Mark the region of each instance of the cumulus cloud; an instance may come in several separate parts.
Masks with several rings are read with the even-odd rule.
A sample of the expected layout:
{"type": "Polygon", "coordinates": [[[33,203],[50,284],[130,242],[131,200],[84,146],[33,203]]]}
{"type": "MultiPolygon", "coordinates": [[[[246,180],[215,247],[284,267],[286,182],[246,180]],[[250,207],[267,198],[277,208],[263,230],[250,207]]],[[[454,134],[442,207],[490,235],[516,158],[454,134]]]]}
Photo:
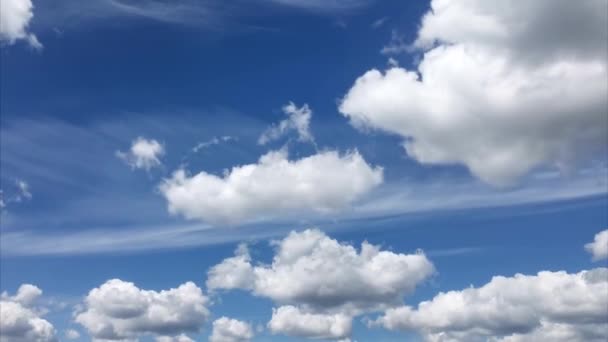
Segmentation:
{"type": "Polygon", "coordinates": [[[28,307],[32,306],[37,299],[42,295],[42,290],[37,287],[37,286],[29,284],[24,284],[19,287],[17,293],[13,296],[9,296],[7,292],[3,292],[1,296],[2,299],[14,302],[16,302],[28,307]]]}
{"type": "Polygon", "coordinates": [[[592,260],[596,261],[608,258],[608,229],[600,232],[595,235],[594,241],[585,245],[585,249],[592,255],[592,260]]]}
{"type": "Polygon", "coordinates": [[[298,140],[304,142],[314,142],[314,138],[311,133],[309,128],[312,115],[312,111],[307,104],[305,104],[299,108],[292,102],[291,102],[283,107],[283,113],[289,117],[279,122],[280,123],[269,128],[259,137],[258,144],[263,145],[280,138],[288,133],[289,131],[294,130],[298,133],[298,140]]]}
{"type": "Polygon", "coordinates": [[[380,184],[383,179],[383,170],[379,167],[371,167],[356,150],[342,155],[333,151],[322,152],[299,160],[289,161],[286,149],[267,153],[259,159],[258,163],[234,167],[221,177],[203,171],[193,176],[188,175],[185,170],[178,170],[160,185],[160,191],[167,199],[170,213],[180,214],[190,219],[199,219],[212,223],[234,223],[250,220],[281,216],[302,212],[314,212],[325,213],[334,212],[347,206],[380,184]]]}
{"type": "Polygon", "coordinates": [[[213,328],[212,333],[209,339],[210,342],[245,342],[251,340],[254,335],[253,330],[250,324],[238,320],[225,317],[221,317],[213,322],[213,328]]]}
{"type": "Polygon", "coordinates": [[[43,310],[39,310],[33,307],[34,302],[41,296],[42,292],[38,287],[28,284],[24,284],[19,287],[16,295],[12,296],[5,292],[2,293],[0,301],[0,342],[51,342],[56,341],[55,335],[56,333],[52,324],[45,319],[41,318],[43,310]]]}
{"type": "Polygon", "coordinates": [[[352,328],[352,317],[341,313],[331,314],[324,314],[306,313],[294,306],[283,306],[273,310],[272,318],[267,325],[271,332],[275,334],[279,333],[284,335],[308,338],[317,339],[346,339],[351,334],[352,328]]]}
{"type": "Polygon", "coordinates": [[[38,40],[36,36],[28,31],[28,27],[34,15],[33,11],[34,7],[31,0],[4,0],[0,2],[0,42],[11,45],[12,44],[19,40],[26,40],[34,49],[41,49],[42,45],[38,40]]]}
{"type": "Polygon", "coordinates": [[[153,139],[148,140],[142,137],[139,137],[133,141],[129,151],[127,152],[117,151],[116,156],[121,159],[133,169],[142,169],[149,170],[155,167],[162,165],[160,159],[165,153],[165,148],[161,143],[153,139]]]}
{"type": "Polygon", "coordinates": [[[417,39],[412,46],[425,52],[416,70],[394,67],[385,72],[370,70],[358,79],[343,99],[339,109],[357,128],[376,129],[403,136],[404,146],[409,156],[424,164],[462,164],[478,177],[488,183],[501,186],[508,185],[535,168],[547,167],[572,168],[576,163],[606,152],[608,93],[607,51],[608,33],[608,3],[604,0],[593,0],[581,3],[566,0],[525,2],[469,0],[461,1],[435,0],[431,2],[432,10],[423,18],[417,39]]]}
{"type": "Polygon", "coordinates": [[[271,264],[254,266],[247,248],[243,245],[239,246],[234,257],[228,258],[208,271],[207,287],[212,291],[222,289],[241,289],[251,291],[254,295],[269,298],[281,306],[274,310],[272,318],[268,325],[271,332],[300,337],[341,339],[350,336],[353,316],[401,304],[404,296],[412,292],[415,287],[434,273],[434,266],[422,253],[402,254],[383,250],[364,241],[359,250],[350,245],[338,242],[315,228],[299,232],[292,232],[282,240],[276,242],[276,251],[271,264]]]}
{"type": "Polygon", "coordinates": [[[211,289],[234,289],[238,288],[250,290],[257,296],[267,297],[278,303],[285,304],[301,304],[313,309],[327,309],[338,308],[357,311],[401,302],[403,296],[413,291],[416,286],[435,272],[433,266],[423,253],[403,254],[380,250],[380,247],[363,242],[359,251],[353,246],[341,243],[329,237],[317,229],[309,229],[301,232],[292,232],[285,238],[277,243],[276,252],[271,265],[253,266],[249,254],[241,247],[236,255],[211,268],[208,274],[207,286],[211,289]]]}
{"type": "MultiPolygon", "coordinates": [[[[207,308],[208,299],[194,283],[190,282],[185,283],[176,288],[165,290],[159,292],[140,289],[132,283],[116,279],[108,281],[99,287],[92,289],[86,297],[83,309],[76,314],[75,320],[86,328],[94,339],[117,340],[134,339],[142,335],[154,335],[160,338],[175,336],[188,332],[198,332],[210,314],[207,308]]],[[[173,341],[183,341],[183,339],[173,339],[173,341]]]]}
{"type": "Polygon", "coordinates": [[[406,306],[388,309],[385,314],[372,324],[379,325],[392,330],[416,331],[420,333],[429,341],[605,341],[608,336],[608,268],[600,268],[575,274],[544,271],[532,276],[519,274],[512,277],[496,276],[488,283],[478,288],[473,287],[460,291],[452,291],[436,295],[432,300],[421,302],[417,308],[406,306]]]}

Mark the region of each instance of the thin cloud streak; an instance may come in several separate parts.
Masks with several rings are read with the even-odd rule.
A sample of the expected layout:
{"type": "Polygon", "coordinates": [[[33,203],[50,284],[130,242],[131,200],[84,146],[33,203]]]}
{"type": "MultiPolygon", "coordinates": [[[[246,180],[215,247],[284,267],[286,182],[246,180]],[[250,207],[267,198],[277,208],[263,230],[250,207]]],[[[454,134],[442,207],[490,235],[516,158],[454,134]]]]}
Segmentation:
{"type": "MultiPolygon", "coordinates": [[[[60,231],[52,233],[41,234],[38,230],[3,230],[0,239],[2,256],[70,255],[114,253],[135,253],[154,250],[190,248],[247,241],[254,241],[282,236],[289,230],[312,227],[320,227],[327,231],[346,231],[359,229],[363,225],[372,225],[388,220],[399,220],[412,216],[421,217],[436,216],[442,212],[490,209],[520,205],[549,203],[558,201],[591,198],[608,195],[605,187],[592,187],[584,181],[572,183],[567,189],[555,189],[555,185],[542,188],[514,191],[509,194],[483,193],[468,189],[468,195],[457,196],[443,199],[434,192],[427,189],[427,194],[417,193],[418,198],[405,201],[402,197],[396,196],[384,200],[384,204],[377,204],[375,210],[371,210],[375,203],[382,202],[377,199],[367,204],[331,219],[320,217],[306,219],[298,218],[271,223],[257,222],[235,227],[216,228],[209,225],[196,223],[174,223],[152,227],[139,224],[125,227],[120,231],[116,231],[116,227],[104,227],[92,230],[60,231]]],[[[437,257],[481,252],[478,246],[452,249],[429,251],[430,255],[437,257]]],[[[406,193],[403,188],[394,188],[395,193],[406,193]]],[[[465,189],[449,191],[442,187],[444,193],[453,193],[465,189]]]]}

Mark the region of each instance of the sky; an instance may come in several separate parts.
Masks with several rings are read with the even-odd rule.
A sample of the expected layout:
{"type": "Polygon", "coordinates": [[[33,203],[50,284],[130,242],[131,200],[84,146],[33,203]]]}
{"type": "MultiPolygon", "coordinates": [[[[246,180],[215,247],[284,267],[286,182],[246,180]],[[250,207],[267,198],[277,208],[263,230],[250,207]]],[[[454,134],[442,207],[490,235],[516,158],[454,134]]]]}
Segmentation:
{"type": "Polygon", "coordinates": [[[0,0],[0,342],[100,341],[215,342],[276,341],[606,341],[608,329],[608,0],[541,0],[528,3],[507,1],[291,0],[89,0],[0,0]]]}

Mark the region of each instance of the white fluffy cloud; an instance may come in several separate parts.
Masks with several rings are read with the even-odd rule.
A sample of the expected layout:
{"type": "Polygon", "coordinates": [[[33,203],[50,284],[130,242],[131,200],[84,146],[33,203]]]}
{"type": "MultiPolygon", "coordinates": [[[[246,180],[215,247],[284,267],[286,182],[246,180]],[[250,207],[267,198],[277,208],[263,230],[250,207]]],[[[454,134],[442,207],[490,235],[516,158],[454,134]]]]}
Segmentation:
{"type": "Polygon", "coordinates": [[[496,276],[488,283],[480,287],[438,294],[431,300],[420,303],[417,309],[407,306],[390,309],[374,323],[392,330],[417,331],[430,341],[605,341],[608,336],[608,268],[599,268],[574,274],[544,271],[532,276],[518,274],[513,277],[496,276]]]}
{"type": "Polygon", "coordinates": [[[210,342],[246,342],[253,338],[254,335],[253,330],[250,324],[238,320],[222,317],[213,322],[213,328],[212,333],[209,339],[210,342]]]}
{"type": "Polygon", "coordinates": [[[32,306],[34,302],[43,292],[35,286],[28,284],[23,284],[18,290],[17,294],[13,296],[8,295],[6,292],[2,293],[0,301],[0,342],[49,342],[56,341],[55,334],[55,330],[52,324],[41,317],[41,312],[32,306]]]}
{"type": "MultiPolygon", "coordinates": [[[[75,320],[86,328],[94,339],[117,340],[134,339],[141,335],[176,336],[186,332],[197,332],[206,321],[209,315],[207,307],[208,299],[194,283],[190,282],[185,283],[176,288],[165,290],[159,292],[139,289],[132,283],[116,279],[108,281],[99,287],[91,290],[85,299],[83,310],[77,314],[75,320]]],[[[172,339],[177,342],[181,339],[172,339]]]]}
{"type": "Polygon", "coordinates": [[[345,339],[350,336],[352,329],[352,317],[341,313],[331,314],[305,313],[295,306],[283,306],[273,310],[272,318],[268,324],[268,327],[272,333],[279,333],[285,335],[316,339],[345,339]]]}
{"type": "Polygon", "coordinates": [[[425,51],[417,70],[394,67],[384,72],[372,69],[359,78],[344,98],[339,109],[356,127],[377,129],[402,136],[408,155],[424,164],[462,164],[482,180],[495,185],[508,185],[534,168],[555,166],[561,169],[571,167],[580,159],[591,158],[606,149],[605,142],[608,136],[608,120],[605,114],[608,107],[607,43],[608,39],[608,3],[604,0],[591,0],[583,3],[566,0],[546,0],[527,2],[468,0],[461,1],[432,0],[432,10],[424,18],[414,46],[425,51]]]}
{"type": "Polygon", "coordinates": [[[212,290],[225,289],[242,289],[251,291],[254,295],[269,298],[282,306],[275,310],[268,326],[272,332],[301,337],[338,339],[350,336],[352,318],[361,313],[381,310],[387,307],[401,304],[404,296],[412,292],[416,286],[433,274],[435,268],[423,253],[401,254],[383,250],[364,241],[359,250],[350,245],[337,242],[315,228],[300,232],[292,232],[283,240],[276,242],[276,252],[271,264],[254,266],[246,247],[240,245],[235,256],[227,259],[210,269],[208,273],[207,287],[212,290]]]}
{"type": "Polygon", "coordinates": [[[283,120],[278,124],[269,128],[259,137],[258,142],[261,146],[286,135],[289,131],[294,130],[298,132],[298,140],[304,142],[314,142],[314,138],[311,133],[309,128],[312,115],[312,111],[307,104],[305,104],[299,108],[292,102],[291,102],[283,107],[283,113],[289,117],[283,120]]]}
{"type": "Polygon", "coordinates": [[[285,238],[277,243],[277,249],[272,264],[253,266],[248,253],[241,247],[235,257],[229,258],[209,270],[207,284],[209,289],[249,289],[256,295],[270,298],[274,301],[283,304],[297,304],[306,306],[312,309],[324,309],[339,308],[354,311],[399,303],[404,295],[412,292],[417,285],[429,277],[434,271],[433,265],[423,253],[409,254],[401,254],[383,250],[364,241],[359,251],[351,245],[341,243],[329,237],[319,230],[310,229],[300,232],[292,232],[285,238]]]}
{"type": "Polygon", "coordinates": [[[594,261],[600,260],[608,258],[608,229],[595,234],[594,241],[585,245],[585,249],[591,254],[594,261]]]}
{"type": "Polygon", "coordinates": [[[142,169],[149,170],[155,167],[162,165],[160,159],[165,153],[165,148],[161,143],[153,139],[146,139],[142,137],[139,137],[133,141],[129,151],[127,152],[117,151],[116,156],[124,161],[134,169],[142,169]]]}
{"type": "Polygon", "coordinates": [[[42,44],[38,40],[36,36],[28,31],[28,27],[33,16],[33,9],[34,7],[31,0],[2,0],[0,3],[0,42],[11,44],[15,43],[18,40],[26,40],[33,48],[38,49],[42,48],[42,44]]]}
{"type": "Polygon", "coordinates": [[[213,223],[230,223],[292,214],[298,212],[317,212],[324,213],[333,212],[343,208],[353,202],[383,181],[383,170],[379,167],[370,167],[357,151],[342,155],[333,151],[322,152],[299,160],[289,161],[286,150],[272,151],[261,157],[258,163],[234,167],[221,177],[203,171],[191,177],[183,170],[177,171],[160,185],[161,192],[167,199],[170,213],[180,214],[190,219],[200,219],[213,223]]]}

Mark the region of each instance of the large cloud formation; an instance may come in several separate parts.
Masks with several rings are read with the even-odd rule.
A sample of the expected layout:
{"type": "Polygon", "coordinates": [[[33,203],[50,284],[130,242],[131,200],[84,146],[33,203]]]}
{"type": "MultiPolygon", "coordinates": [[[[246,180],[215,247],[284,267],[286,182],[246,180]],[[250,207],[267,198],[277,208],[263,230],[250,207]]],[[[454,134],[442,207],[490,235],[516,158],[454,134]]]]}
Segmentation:
{"type": "Polygon", "coordinates": [[[430,301],[421,302],[417,309],[407,306],[390,309],[374,323],[392,330],[418,331],[429,341],[605,341],[608,337],[608,268],[600,268],[573,274],[563,272],[554,272],[544,271],[532,276],[518,274],[513,277],[496,276],[488,283],[478,288],[470,288],[460,291],[452,291],[438,294],[430,301]]]}
{"type": "Polygon", "coordinates": [[[56,341],[56,332],[52,324],[41,317],[42,313],[33,306],[34,302],[41,296],[42,292],[38,287],[28,284],[24,284],[19,287],[16,295],[12,296],[5,292],[2,295],[0,301],[0,342],[49,342],[56,341]]]}
{"type": "Polygon", "coordinates": [[[370,70],[359,78],[344,98],[339,109],[356,127],[377,129],[402,136],[408,155],[424,164],[461,164],[485,182],[500,186],[508,185],[535,168],[545,167],[570,168],[580,159],[589,159],[606,151],[608,97],[607,47],[608,37],[608,2],[604,0],[591,0],[583,2],[545,0],[528,2],[469,0],[432,0],[432,10],[424,17],[413,48],[422,49],[424,54],[416,70],[394,67],[385,72],[370,70]]]}
{"type": "Polygon", "coordinates": [[[28,27],[33,16],[33,9],[34,7],[31,0],[2,0],[0,3],[0,43],[13,44],[18,40],[26,40],[33,48],[38,49],[42,48],[42,44],[38,40],[36,36],[28,31],[28,27]]]}
{"type": "Polygon", "coordinates": [[[189,332],[197,332],[207,320],[209,313],[207,308],[208,299],[203,293],[201,289],[191,282],[185,283],[176,288],[165,290],[159,292],[140,289],[132,283],[113,278],[97,288],[92,289],[86,297],[83,310],[76,315],[75,320],[86,328],[94,339],[111,340],[117,340],[134,339],[142,335],[153,335],[165,340],[169,337],[174,336],[173,341],[181,341],[185,338],[178,335],[189,332]]]}
{"type": "Polygon", "coordinates": [[[271,264],[254,266],[246,248],[241,246],[234,257],[226,259],[209,270],[207,284],[209,290],[226,289],[243,289],[251,291],[255,295],[269,298],[283,306],[274,311],[269,327],[272,332],[315,338],[340,338],[350,335],[352,317],[365,312],[375,311],[402,303],[403,297],[413,291],[415,287],[434,273],[434,267],[423,253],[401,254],[383,250],[364,241],[359,251],[351,245],[340,243],[315,228],[299,232],[293,232],[281,241],[276,242],[276,253],[271,264]]]}
{"type": "Polygon", "coordinates": [[[258,163],[234,167],[222,177],[203,172],[190,176],[183,170],[177,171],[159,186],[169,205],[169,211],[174,214],[181,214],[190,219],[200,219],[212,223],[233,223],[290,214],[297,212],[313,212],[327,213],[342,209],[383,182],[383,168],[370,166],[356,150],[342,155],[334,151],[325,151],[299,160],[289,161],[286,149],[270,152],[262,156],[258,163]]]}

